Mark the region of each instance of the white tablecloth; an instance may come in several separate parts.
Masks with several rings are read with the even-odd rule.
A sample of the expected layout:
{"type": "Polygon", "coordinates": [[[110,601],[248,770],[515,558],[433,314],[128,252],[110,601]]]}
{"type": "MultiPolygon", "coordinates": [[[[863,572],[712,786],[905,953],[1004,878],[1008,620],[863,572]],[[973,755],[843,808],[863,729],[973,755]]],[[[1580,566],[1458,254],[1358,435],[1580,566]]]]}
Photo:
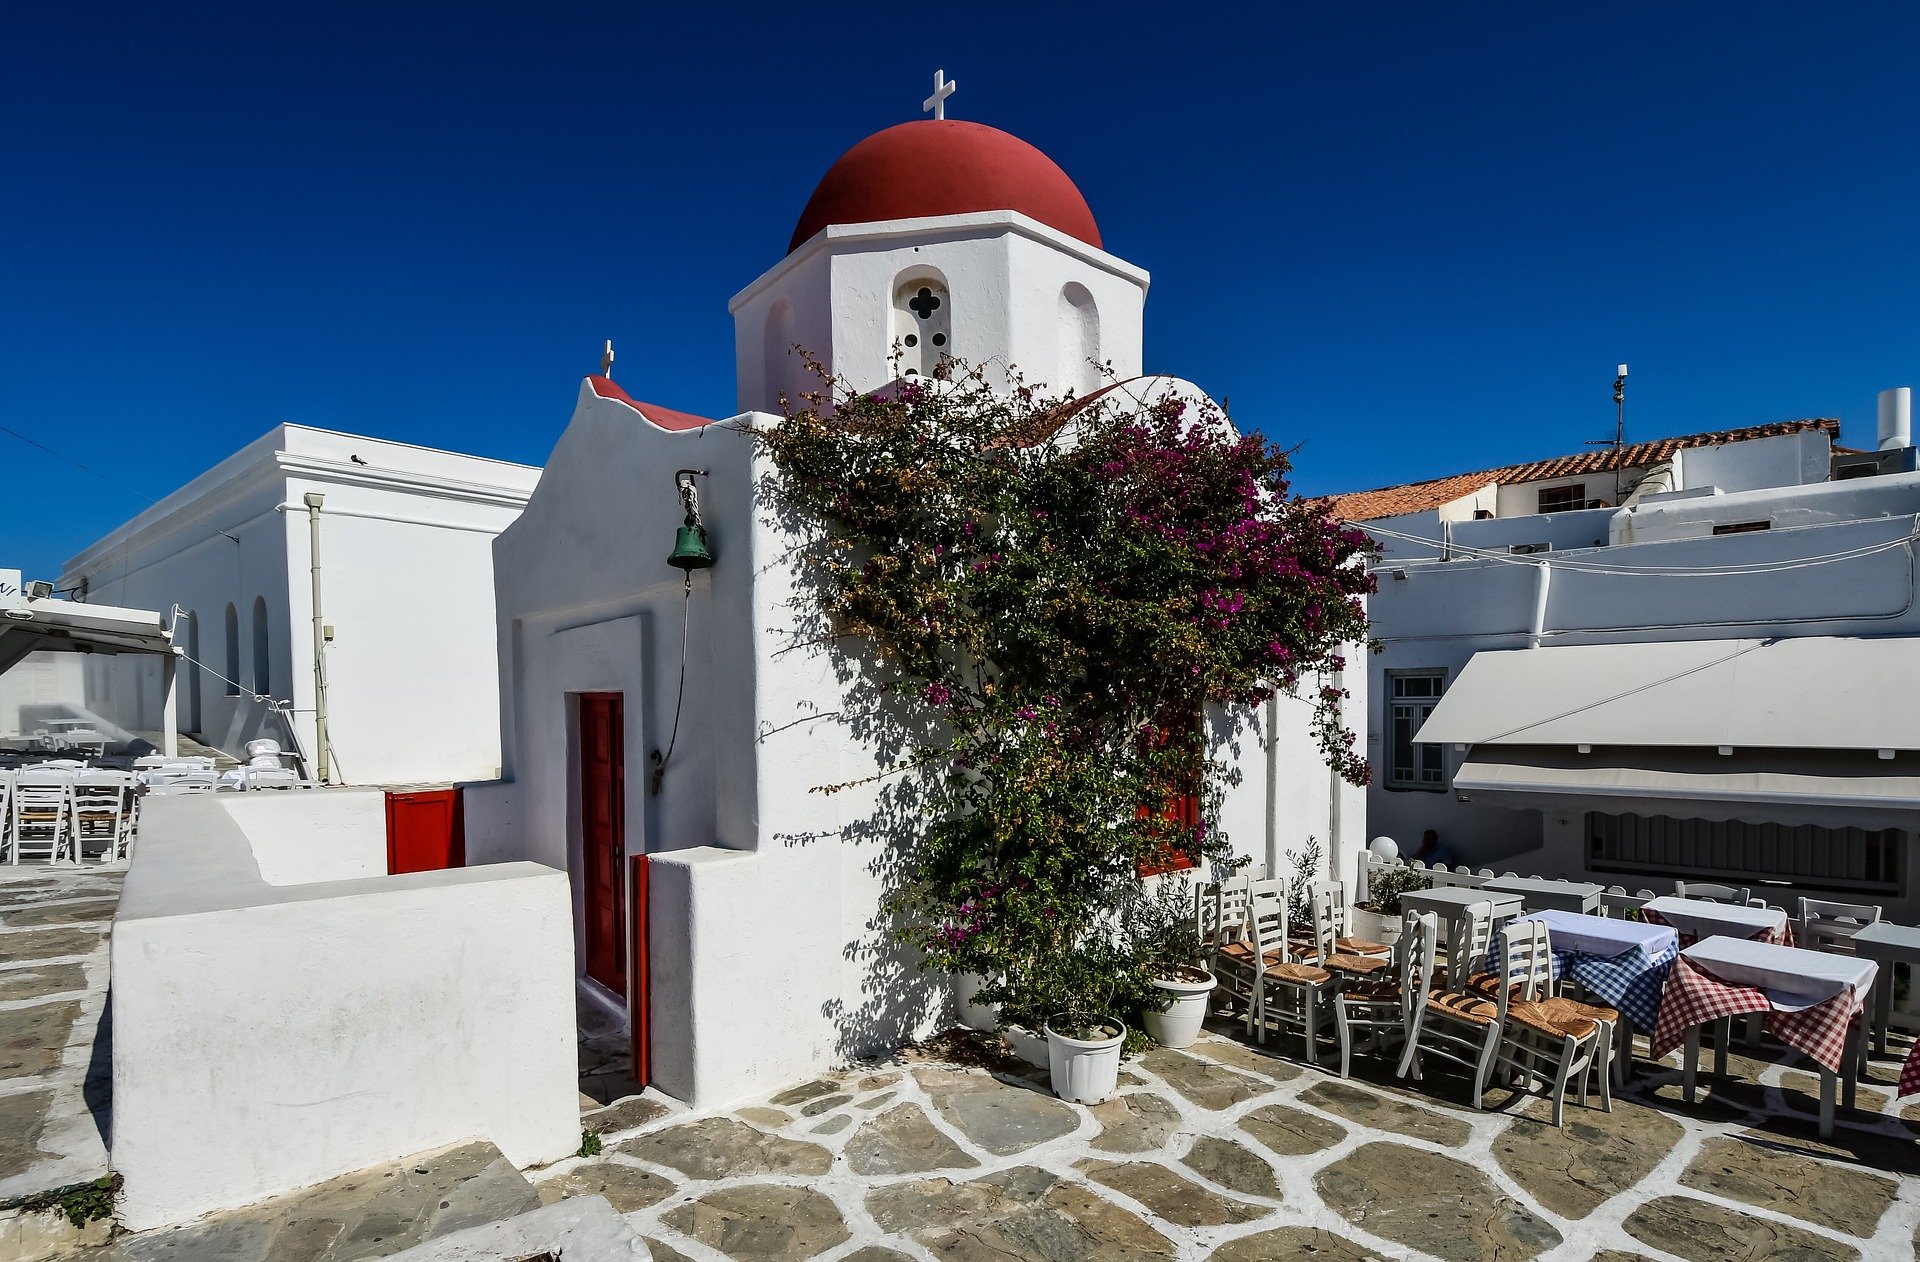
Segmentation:
{"type": "Polygon", "coordinates": [[[1751,986],[1763,990],[1776,1008],[1787,1012],[1815,1006],[1849,989],[1863,995],[1876,979],[1878,965],[1870,960],[1730,937],[1707,938],[1682,951],[1683,957],[1713,977],[1729,984],[1751,986]]]}
{"type": "Polygon", "coordinates": [[[1548,926],[1551,945],[1555,950],[1575,951],[1608,958],[1619,956],[1636,947],[1644,947],[1651,954],[1672,946],[1676,931],[1670,927],[1549,909],[1520,917],[1524,921],[1540,921],[1548,926]]]}
{"type": "Polygon", "coordinates": [[[1783,909],[1757,908],[1705,900],[1663,896],[1646,903],[1646,910],[1655,912],[1680,932],[1701,939],[1722,936],[1741,939],[1753,938],[1767,931],[1781,932],[1786,928],[1787,916],[1783,909]]]}

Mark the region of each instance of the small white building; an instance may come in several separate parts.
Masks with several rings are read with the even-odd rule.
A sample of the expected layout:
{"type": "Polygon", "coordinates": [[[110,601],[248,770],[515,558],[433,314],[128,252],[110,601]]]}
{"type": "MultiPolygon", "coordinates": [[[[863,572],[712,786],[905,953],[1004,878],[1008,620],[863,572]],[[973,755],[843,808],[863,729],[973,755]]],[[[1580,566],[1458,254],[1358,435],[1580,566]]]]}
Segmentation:
{"type": "MultiPolygon", "coordinates": [[[[588,378],[524,515],[495,542],[504,767],[502,782],[466,793],[468,862],[531,859],[571,873],[584,984],[632,1014],[641,1075],[669,1094],[705,1105],[742,1097],[925,1031],[947,1001],[944,979],[920,975],[893,945],[878,914],[890,842],[871,791],[813,792],[876,773],[887,764],[839,718],[860,659],[798,638],[790,535],[761,496],[767,461],[745,425],[773,423],[782,396],[814,388],[797,345],[857,390],[930,371],[942,354],[1082,390],[1100,379],[1089,360],[1110,363],[1128,393],[1200,392],[1172,378],[1139,376],[1146,273],[1106,251],[1083,197],[1053,161],[1010,135],[976,124],[934,119],[890,128],[858,144],[830,169],[802,215],[787,255],[733,299],[741,416],[718,422],[645,403],[604,377],[588,378]],[[686,587],[667,559],[683,516],[674,474],[694,468],[717,563],[686,587]]],[[[1309,704],[1282,697],[1246,719],[1251,728],[1233,756],[1240,775],[1221,822],[1238,847],[1279,868],[1313,836],[1349,872],[1361,842],[1361,793],[1335,781],[1308,730],[1309,704]]],[[[1352,682],[1357,719],[1364,680],[1352,682]]]]}
{"type": "MultiPolygon", "coordinates": [[[[177,704],[180,730],[234,754],[256,736],[297,744],[317,772],[314,571],[317,559],[324,625],[329,774],[335,782],[381,783],[492,778],[500,767],[493,606],[492,539],[516,518],[540,477],[535,467],[283,423],[69,560],[59,587],[88,602],[179,611],[173,639],[183,654],[177,704]],[[321,554],[312,552],[316,516],[321,554]]],[[[157,669],[134,673],[104,661],[88,665],[85,706],[130,731],[157,731],[162,696],[157,669]]]]}
{"type": "Polygon", "coordinates": [[[1920,608],[1915,585],[1920,489],[1902,391],[1884,395],[1880,450],[1861,453],[1835,447],[1836,421],[1799,421],[1672,438],[1498,469],[1334,498],[1336,513],[1365,527],[1383,547],[1371,624],[1384,649],[1370,661],[1368,833],[1389,836],[1410,854],[1430,828],[1459,863],[1665,891],[1674,879],[1720,881],[1790,904],[1795,894],[1882,903],[1898,918],[1920,910],[1913,870],[1920,819],[1920,608]]]}

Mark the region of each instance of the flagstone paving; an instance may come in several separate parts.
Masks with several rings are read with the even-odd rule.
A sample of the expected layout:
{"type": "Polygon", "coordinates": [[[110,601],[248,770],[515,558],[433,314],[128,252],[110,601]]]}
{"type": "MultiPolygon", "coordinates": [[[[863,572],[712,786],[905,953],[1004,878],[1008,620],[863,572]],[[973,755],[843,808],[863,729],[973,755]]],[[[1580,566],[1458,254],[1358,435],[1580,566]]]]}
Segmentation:
{"type": "Polygon", "coordinates": [[[1290,1062],[1230,1036],[1223,1024],[1188,1051],[1158,1050],[1126,1064],[1119,1095],[1091,1108],[1060,1102],[1045,1089],[1045,1074],[1010,1060],[945,1061],[952,1044],[810,1080],[720,1114],[699,1114],[643,1096],[586,1112],[584,1123],[606,1131],[606,1151],[534,1172],[542,1200],[605,1194],[665,1262],[758,1262],[763,1259],[1097,1262],[1156,1258],[1224,1262],[1438,1259],[1445,1262],[1803,1262],[1914,1257],[1920,1217],[1920,1132],[1902,1121],[1890,1091],[1897,1061],[1875,1061],[1876,1095],[1826,1143],[1814,1135],[1816,1099],[1799,1100],[1804,1062],[1737,1055],[1732,1066],[1748,1083],[1707,1079],[1698,1105],[1678,1104],[1675,1067],[1645,1064],[1609,1114],[1568,1101],[1565,1128],[1552,1128],[1546,1101],[1493,1089],[1485,1113],[1467,1107],[1464,1083],[1437,1068],[1426,1083],[1400,1083],[1382,1063],[1357,1058],[1352,1080],[1290,1062]]]}
{"type": "Polygon", "coordinates": [[[110,1085],[110,1051],[106,1015],[109,933],[124,869],[0,866],[0,1208],[18,1198],[92,1180],[107,1173],[106,1143],[110,1085]]]}

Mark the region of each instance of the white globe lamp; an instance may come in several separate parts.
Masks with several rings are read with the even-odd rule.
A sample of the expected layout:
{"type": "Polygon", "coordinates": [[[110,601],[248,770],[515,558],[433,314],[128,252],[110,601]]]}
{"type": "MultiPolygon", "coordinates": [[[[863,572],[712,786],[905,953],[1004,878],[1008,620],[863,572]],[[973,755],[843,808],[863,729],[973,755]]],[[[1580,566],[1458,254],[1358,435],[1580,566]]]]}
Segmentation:
{"type": "Polygon", "coordinates": [[[1397,844],[1392,838],[1382,835],[1371,840],[1368,845],[1370,853],[1381,860],[1391,862],[1399,856],[1399,848],[1397,844]]]}

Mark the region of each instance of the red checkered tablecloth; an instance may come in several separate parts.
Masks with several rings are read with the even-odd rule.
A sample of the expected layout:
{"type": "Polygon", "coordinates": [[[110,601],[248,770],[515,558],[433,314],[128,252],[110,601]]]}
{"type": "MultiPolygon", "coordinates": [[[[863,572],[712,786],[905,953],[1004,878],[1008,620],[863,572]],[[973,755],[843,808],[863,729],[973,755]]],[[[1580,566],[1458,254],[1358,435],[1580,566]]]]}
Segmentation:
{"type": "MultiPolygon", "coordinates": [[[[1835,1074],[1841,1072],[1849,1027],[1863,1015],[1864,999],[1851,988],[1822,1003],[1794,1011],[1778,1011],[1760,988],[1725,983],[1696,966],[1684,956],[1676,959],[1668,977],[1650,1050],[1656,1060],[1682,1044],[1688,1029],[1720,1018],[1766,1012],[1766,1028],[1776,1039],[1800,1051],[1835,1074]]],[[[1908,1071],[1916,1075],[1915,1089],[1920,1091],[1920,1073],[1909,1059],[1908,1071]]],[[[1906,1090],[1906,1075],[1903,1071],[1902,1092],[1906,1090]]]]}
{"type": "MultiPolygon", "coordinates": [[[[1793,946],[1792,920],[1788,918],[1778,929],[1762,929],[1753,935],[1752,940],[1783,946],[1793,946]]],[[[1657,912],[1643,908],[1641,914],[1643,922],[1675,928],[1681,950],[1700,941],[1697,936],[1675,926],[1657,912]]]]}
{"type": "Polygon", "coordinates": [[[1920,1092],[1920,1039],[1917,1038],[1904,1063],[1898,1083],[1897,1096],[1902,1097],[1920,1092]]]}

